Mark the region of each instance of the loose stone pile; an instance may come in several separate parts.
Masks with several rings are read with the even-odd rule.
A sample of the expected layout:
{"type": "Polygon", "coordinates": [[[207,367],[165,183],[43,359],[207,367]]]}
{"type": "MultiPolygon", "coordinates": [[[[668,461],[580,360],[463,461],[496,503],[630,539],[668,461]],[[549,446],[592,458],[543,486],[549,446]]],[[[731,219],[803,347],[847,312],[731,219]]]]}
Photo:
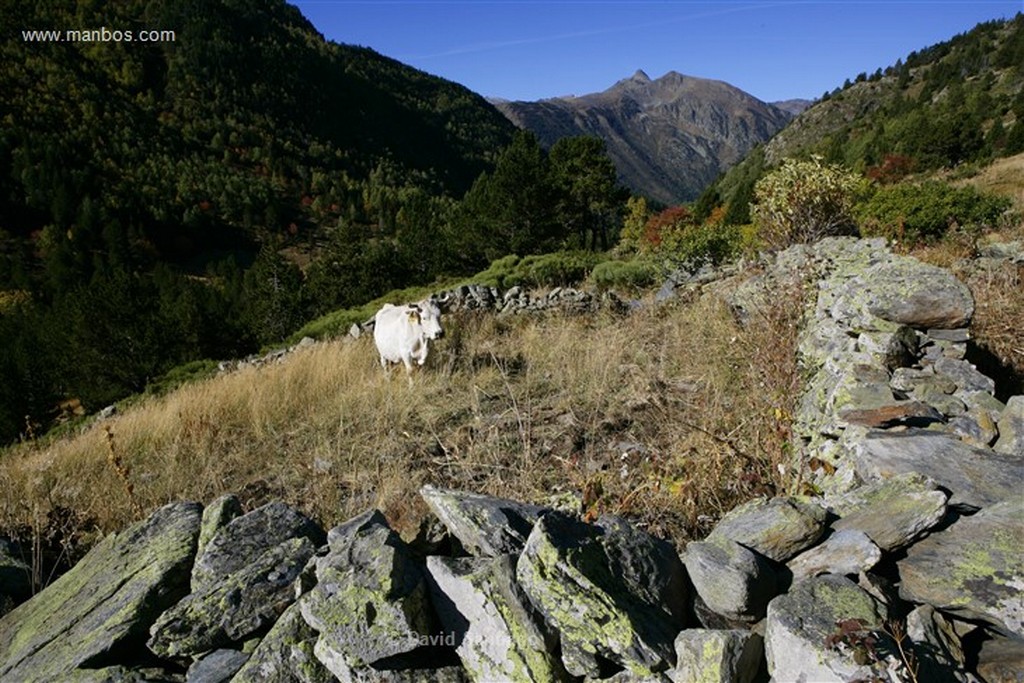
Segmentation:
{"type": "MultiPolygon", "coordinates": [[[[1018,681],[1024,666],[1024,498],[1023,397],[996,400],[996,384],[966,361],[972,298],[948,273],[889,253],[881,242],[837,239],[781,253],[763,273],[737,288],[732,300],[740,317],[754,315],[768,296],[795,280],[816,286],[799,347],[808,382],[796,423],[808,495],[754,500],[726,514],[706,539],[689,543],[682,552],[613,516],[589,521],[556,509],[426,486],[420,493],[437,520],[407,544],[372,510],[326,532],[297,511],[278,502],[244,513],[235,497],[225,496],[204,508],[194,503],[174,503],[98,545],[71,571],[0,619],[0,680],[135,681],[729,681],[910,681],[963,681],[1018,681]],[[884,632],[905,634],[902,652],[884,632]]],[[[12,593],[11,564],[0,545],[0,593],[12,593]]]]}

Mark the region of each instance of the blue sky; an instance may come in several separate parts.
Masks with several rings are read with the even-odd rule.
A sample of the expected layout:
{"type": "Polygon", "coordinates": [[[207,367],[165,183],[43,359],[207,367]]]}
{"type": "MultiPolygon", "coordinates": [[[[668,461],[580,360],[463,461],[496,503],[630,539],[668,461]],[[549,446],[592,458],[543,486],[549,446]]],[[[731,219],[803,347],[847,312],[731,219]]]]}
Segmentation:
{"type": "Polygon", "coordinates": [[[817,97],[862,73],[886,67],[911,52],[948,39],[986,20],[1011,17],[1024,10],[1023,0],[762,0],[703,2],[687,0],[638,1],[440,0],[291,0],[328,40],[366,46],[412,66],[459,83],[485,96],[524,100],[601,91],[641,69],[654,79],[669,71],[726,81],[766,101],[817,97]]]}

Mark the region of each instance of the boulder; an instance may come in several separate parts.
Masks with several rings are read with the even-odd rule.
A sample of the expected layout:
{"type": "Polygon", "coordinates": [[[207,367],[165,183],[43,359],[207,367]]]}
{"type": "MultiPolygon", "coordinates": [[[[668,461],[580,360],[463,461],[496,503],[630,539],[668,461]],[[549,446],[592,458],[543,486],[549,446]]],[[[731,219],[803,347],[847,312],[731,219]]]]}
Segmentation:
{"type": "Polygon", "coordinates": [[[895,476],[890,479],[859,487],[845,494],[829,500],[829,506],[840,518],[831,525],[836,531],[857,530],[864,532],[878,547],[887,552],[904,547],[941,522],[945,516],[947,496],[943,491],[938,490],[935,482],[913,473],[895,476]]]}
{"type": "Polygon", "coordinates": [[[429,605],[424,577],[408,548],[379,511],[372,510],[330,531],[327,555],[315,559],[317,584],[299,601],[304,620],[320,634],[314,650],[318,659],[339,678],[351,677],[353,672],[390,658],[395,665],[383,668],[398,668],[394,659],[412,652],[421,646],[424,638],[436,634],[433,613],[429,605]]]}
{"type": "Polygon", "coordinates": [[[854,318],[860,312],[862,321],[864,311],[884,320],[921,329],[930,328],[959,328],[968,325],[974,311],[974,301],[969,289],[947,270],[909,258],[898,257],[867,267],[859,276],[850,278],[842,287],[832,310],[835,319],[854,318]]]}
{"type": "Polygon", "coordinates": [[[822,574],[848,574],[857,575],[872,568],[881,560],[882,552],[863,531],[856,530],[841,530],[835,532],[822,543],[806,551],[790,561],[787,565],[796,581],[822,574]]]}
{"type": "Polygon", "coordinates": [[[955,384],[958,390],[966,392],[975,391],[983,391],[990,394],[995,394],[995,381],[978,371],[974,365],[965,360],[950,358],[939,358],[933,364],[938,376],[947,378],[955,384]]]}
{"type": "Polygon", "coordinates": [[[543,507],[479,494],[439,489],[426,484],[419,493],[430,508],[460,542],[466,550],[473,554],[494,557],[509,553],[520,553],[538,517],[549,509],[543,507]]]}
{"type": "Polygon", "coordinates": [[[761,667],[763,651],[763,638],[750,630],[724,630],[688,629],[681,632],[675,642],[677,661],[676,668],[668,674],[675,683],[753,683],[761,667]]]}
{"type": "Polygon", "coordinates": [[[864,631],[881,627],[886,617],[885,610],[874,598],[844,576],[824,575],[795,584],[791,591],[772,600],[768,607],[764,638],[769,673],[774,681],[798,681],[820,683],[842,683],[855,679],[874,680],[869,665],[858,663],[848,646],[830,646],[830,637],[842,634],[840,624],[857,623],[864,631]]]}
{"type": "Polygon", "coordinates": [[[152,628],[148,645],[153,652],[166,657],[194,656],[213,649],[238,644],[248,638],[266,631],[295,599],[292,585],[316,550],[309,538],[300,537],[286,540],[264,552],[248,564],[200,590],[193,592],[162,614],[152,628]]]}
{"type": "Polygon", "coordinates": [[[544,632],[526,597],[515,583],[515,556],[507,555],[494,558],[461,558],[427,557],[427,568],[431,583],[431,594],[446,635],[450,634],[463,665],[474,681],[552,681],[565,679],[565,672],[556,654],[557,638],[544,632]]]}
{"type": "MultiPolygon", "coordinates": [[[[233,518],[212,535],[201,554],[197,556],[192,572],[192,592],[202,592],[219,584],[223,578],[249,565],[267,551],[290,539],[307,538],[314,548],[323,545],[325,538],[324,532],[317,524],[301,513],[281,502],[272,502],[244,515],[233,518]]],[[[226,512],[218,512],[221,519],[230,518],[232,506],[229,499],[223,499],[226,512]]]]}
{"type": "Polygon", "coordinates": [[[235,518],[242,516],[243,510],[239,499],[234,494],[226,494],[213,501],[204,508],[196,556],[202,556],[211,539],[225,526],[235,518]]]}
{"type": "Polygon", "coordinates": [[[619,519],[605,518],[592,525],[556,511],[542,516],[531,532],[517,566],[517,579],[535,607],[541,612],[549,625],[560,633],[563,658],[566,670],[574,676],[597,676],[602,674],[601,660],[609,660],[638,677],[666,671],[675,664],[674,638],[685,625],[687,594],[684,568],[672,546],[630,527],[619,519]]]}
{"type": "Polygon", "coordinates": [[[289,606],[262,640],[233,679],[231,683],[262,683],[269,680],[278,683],[333,683],[336,679],[315,656],[313,652],[318,633],[306,624],[301,615],[300,608],[296,602],[289,606]]]}
{"type": "Polygon", "coordinates": [[[908,550],[906,558],[898,562],[901,580],[900,595],[906,600],[930,604],[951,614],[984,621],[1009,634],[1024,638],[1024,555],[1021,551],[1024,534],[1024,499],[1018,492],[1012,499],[990,506],[970,517],[964,517],[948,528],[917,543],[908,550]]]}
{"type": "Polygon", "coordinates": [[[70,570],[41,592],[0,619],[0,681],[65,680],[76,667],[100,659],[109,652],[121,648],[142,650],[145,635],[160,613],[188,593],[188,572],[193,559],[199,532],[202,507],[195,503],[175,503],[159,509],[146,519],[104,539],[70,570]]]}
{"type": "Polygon", "coordinates": [[[1024,457],[1024,395],[1018,395],[1010,398],[1000,416],[998,424],[999,437],[993,447],[996,452],[1024,457]]]}
{"type": "Polygon", "coordinates": [[[771,567],[763,557],[740,544],[726,538],[718,538],[713,541],[688,543],[683,560],[695,590],[709,610],[731,621],[754,622],[763,618],[769,601],[777,595],[779,591],[777,579],[771,567]]]}
{"type": "Polygon", "coordinates": [[[725,515],[714,528],[706,541],[713,542],[718,539],[727,539],[743,545],[775,561],[784,562],[818,541],[824,533],[827,513],[820,506],[806,503],[790,498],[775,498],[770,500],[756,499],[734,509],[725,515]]]}
{"type": "Polygon", "coordinates": [[[186,683],[224,683],[230,680],[248,659],[250,655],[237,650],[225,649],[218,649],[205,655],[200,659],[196,660],[189,668],[186,675],[186,683]]]}
{"type": "Polygon", "coordinates": [[[901,432],[869,431],[864,438],[852,440],[849,445],[849,458],[858,477],[865,482],[876,482],[902,474],[918,473],[933,480],[944,489],[950,491],[949,505],[977,509],[1002,501],[1018,494],[1024,477],[1024,460],[986,449],[976,448],[943,433],[917,429],[910,429],[901,432]]]}

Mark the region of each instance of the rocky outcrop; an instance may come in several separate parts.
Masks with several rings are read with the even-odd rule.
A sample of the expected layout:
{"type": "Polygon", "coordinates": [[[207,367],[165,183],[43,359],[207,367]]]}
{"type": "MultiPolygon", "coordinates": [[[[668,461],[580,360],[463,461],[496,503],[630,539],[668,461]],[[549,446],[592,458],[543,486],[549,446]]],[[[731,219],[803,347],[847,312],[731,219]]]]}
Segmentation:
{"type": "MultiPolygon", "coordinates": [[[[738,314],[749,315],[766,300],[762,289],[809,273],[819,282],[817,299],[809,304],[800,350],[807,381],[795,427],[805,495],[751,501],[722,516],[707,538],[678,549],[613,516],[589,520],[547,507],[427,486],[420,492],[446,537],[407,545],[373,509],[326,532],[298,511],[278,502],[246,512],[232,495],[206,506],[180,502],[103,541],[60,580],[0,618],[0,680],[136,681],[626,681],[910,681],[913,666],[920,681],[1014,680],[1024,660],[1024,455],[1019,448],[1021,397],[996,400],[997,383],[969,363],[969,328],[929,327],[967,324],[973,304],[943,273],[891,255],[879,241],[828,240],[782,253],[733,298],[738,314]],[[889,277],[907,294],[905,300],[884,302],[889,277]]],[[[0,570],[15,564],[0,552],[0,570]]]]}

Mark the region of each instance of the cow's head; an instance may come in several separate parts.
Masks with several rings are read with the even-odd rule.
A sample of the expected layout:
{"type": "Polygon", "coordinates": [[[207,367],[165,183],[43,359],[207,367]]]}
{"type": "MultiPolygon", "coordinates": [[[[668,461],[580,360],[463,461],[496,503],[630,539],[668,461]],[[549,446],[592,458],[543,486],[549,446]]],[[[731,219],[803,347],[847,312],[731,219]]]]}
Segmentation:
{"type": "Polygon", "coordinates": [[[423,331],[425,337],[432,340],[441,338],[445,335],[440,323],[441,310],[434,301],[427,299],[416,304],[423,331]]]}

